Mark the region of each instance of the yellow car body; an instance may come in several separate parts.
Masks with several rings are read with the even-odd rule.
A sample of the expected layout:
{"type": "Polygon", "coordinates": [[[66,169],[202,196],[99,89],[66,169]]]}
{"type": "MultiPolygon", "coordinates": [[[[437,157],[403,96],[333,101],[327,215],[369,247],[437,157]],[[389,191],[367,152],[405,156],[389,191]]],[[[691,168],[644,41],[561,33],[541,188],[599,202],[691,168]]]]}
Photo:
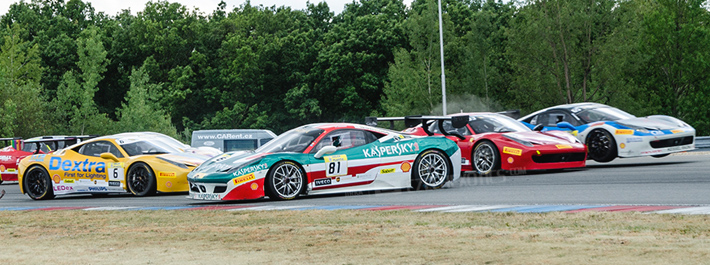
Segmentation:
{"type": "Polygon", "coordinates": [[[151,133],[126,133],[102,137],[79,143],[53,153],[28,156],[20,161],[18,176],[21,192],[27,194],[33,199],[50,199],[57,195],[81,193],[97,194],[130,192],[138,196],[150,195],[156,192],[167,193],[188,191],[187,174],[198,165],[207,160],[208,156],[191,153],[181,149],[171,147],[167,142],[173,139],[161,134],[151,133]]]}

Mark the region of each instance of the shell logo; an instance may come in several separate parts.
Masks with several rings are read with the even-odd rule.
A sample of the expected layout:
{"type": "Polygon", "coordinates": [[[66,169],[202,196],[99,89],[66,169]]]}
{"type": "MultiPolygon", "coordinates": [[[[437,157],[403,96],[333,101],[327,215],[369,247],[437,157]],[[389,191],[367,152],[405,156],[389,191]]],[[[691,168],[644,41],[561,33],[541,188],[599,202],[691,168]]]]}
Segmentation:
{"type": "Polygon", "coordinates": [[[165,185],[167,186],[165,187],[171,188],[172,187],[172,183],[169,181],[167,181],[165,185]]]}
{"type": "Polygon", "coordinates": [[[252,183],[251,185],[251,189],[253,190],[257,190],[258,188],[258,184],[256,183],[252,183]]]}
{"type": "Polygon", "coordinates": [[[508,157],[507,162],[510,164],[512,164],[514,161],[513,157],[508,157]]]}
{"type": "Polygon", "coordinates": [[[401,166],[401,170],[404,172],[409,172],[410,168],[411,170],[411,166],[408,162],[404,162],[401,166]]]}
{"type": "Polygon", "coordinates": [[[57,184],[59,184],[61,180],[60,176],[57,174],[56,173],[53,177],[53,181],[57,184]]]}
{"type": "Polygon", "coordinates": [[[624,149],[625,148],[625,144],[623,143],[621,143],[620,146],[621,149],[624,149]]]}
{"type": "Polygon", "coordinates": [[[5,167],[4,165],[0,165],[0,172],[4,172],[6,168],[5,167]]]}

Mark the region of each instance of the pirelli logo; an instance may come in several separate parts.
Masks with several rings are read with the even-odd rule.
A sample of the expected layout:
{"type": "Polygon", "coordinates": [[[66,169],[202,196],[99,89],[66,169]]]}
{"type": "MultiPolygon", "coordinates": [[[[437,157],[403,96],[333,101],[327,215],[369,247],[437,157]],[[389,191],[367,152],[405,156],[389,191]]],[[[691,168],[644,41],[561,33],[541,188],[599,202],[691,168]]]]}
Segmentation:
{"type": "Polygon", "coordinates": [[[517,156],[521,156],[522,154],[522,150],[520,149],[509,147],[504,147],[503,149],[503,153],[517,156]]]}
{"type": "Polygon", "coordinates": [[[250,174],[234,178],[232,181],[233,181],[234,185],[238,185],[255,179],[255,177],[254,173],[250,173],[250,174]]]}
{"type": "Polygon", "coordinates": [[[573,147],[570,145],[557,145],[555,146],[559,149],[570,149],[573,147]]]}
{"type": "Polygon", "coordinates": [[[615,134],[620,135],[633,135],[634,133],[634,131],[633,130],[625,129],[617,129],[615,132],[615,134]]]}
{"type": "Polygon", "coordinates": [[[176,175],[176,173],[174,172],[158,172],[159,176],[162,177],[175,177],[176,175]]]}

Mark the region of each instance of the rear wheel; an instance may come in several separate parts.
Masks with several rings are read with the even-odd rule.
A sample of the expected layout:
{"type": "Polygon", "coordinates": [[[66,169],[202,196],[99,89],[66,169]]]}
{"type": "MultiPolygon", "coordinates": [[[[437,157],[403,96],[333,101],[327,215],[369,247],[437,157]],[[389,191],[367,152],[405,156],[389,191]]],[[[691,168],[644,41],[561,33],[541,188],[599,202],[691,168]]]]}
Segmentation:
{"type": "Polygon", "coordinates": [[[127,181],[127,188],[133,195],[141,197],[155,194],[156,190],[156,179],[152,169],[146,163],[138,162],[133,165],[128,169],[126,183],[127,181]]]}
{"type": "Polygon", "coordinates": [[[478,174],[483,175],[488,175],[500,168],[500,156],[497,148],[492,142],[488,141],[483,141],[476,145],[474,149],[472,157],[472,161],[474,168],[478,174]]]}
{"type": "Polygon", "coordinates": [[[43,167],[39,166],[32,166],[27,172],[23,180],[24,189],[27,194],[31,198],[35,200],[40,200],[51,199],[55,197],[52,186],[52,181],[47,171],[43,167]]]}
{"type": "Polygon", "coordinates": [[[266,183],[265,183],[267,195],[273,200],[288,200],[296,198],[302,194],[307,182],[305,173],[298,164],[290,161],[283,161],[274,165],[266,177],[266,183]]]}
{"type": "Polygon", "coordinates": [[[588,157],[598,162],[607,162],[611,161],[617,157],[617,152],[616,143],[613,137],[610,133],[602,129],[592,130],[587,138],[588,157]]]}
{"type": "Polygon", "coordinates": [[[427,150],[418,157],[414,164],[414,169],[415,169],[412,182],[412,186],[416,189],[436,189],[441,187],[445,184],[450,173],[450,169],[448,159],[441,151],[435,150],[427,150]]]}

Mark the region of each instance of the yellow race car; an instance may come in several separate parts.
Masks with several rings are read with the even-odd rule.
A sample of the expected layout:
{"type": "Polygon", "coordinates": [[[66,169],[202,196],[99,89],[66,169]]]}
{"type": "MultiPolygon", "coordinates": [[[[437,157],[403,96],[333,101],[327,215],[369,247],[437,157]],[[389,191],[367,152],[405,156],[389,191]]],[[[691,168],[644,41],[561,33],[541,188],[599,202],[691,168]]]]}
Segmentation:
{"type": "Polygon", "coordinates": [[[187,173],[209,158],[209,156],[176,147],[177,140],[162,134],[150,132],[141,133],[124,133],[96,138],[76,144],[49,154],[38,154],[26,157],[20,161],[18,176],[21,192],[36,200],[53,198],[57,195],[74,194],[79,193],[100,195],[100,194],[129,192],[137,196],[144,196],[162,192],[188,192],[187,173]]]}

